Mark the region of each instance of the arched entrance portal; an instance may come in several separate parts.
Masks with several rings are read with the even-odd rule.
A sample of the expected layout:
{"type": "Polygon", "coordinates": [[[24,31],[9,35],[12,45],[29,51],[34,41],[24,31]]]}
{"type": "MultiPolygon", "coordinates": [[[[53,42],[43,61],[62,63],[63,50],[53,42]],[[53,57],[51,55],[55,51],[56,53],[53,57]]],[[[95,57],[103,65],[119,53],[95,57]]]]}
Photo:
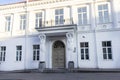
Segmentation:
{"type": "Polygon", "coordinates": [[[52,67],[55,68],[65,68],[65,46],[63,42],[61,41],[56,41],[53,43],[52,50],[52,67]]]}

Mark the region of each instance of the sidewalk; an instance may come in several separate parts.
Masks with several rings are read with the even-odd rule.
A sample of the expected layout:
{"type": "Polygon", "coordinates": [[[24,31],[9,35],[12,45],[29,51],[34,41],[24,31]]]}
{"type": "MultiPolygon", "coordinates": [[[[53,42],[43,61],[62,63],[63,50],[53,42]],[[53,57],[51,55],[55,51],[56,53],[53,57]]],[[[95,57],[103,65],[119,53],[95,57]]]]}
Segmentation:
{"type": "Polygon", "coordinates": [[[100,73],[105,73],[103,72],[108,73],[106,72],[110,73],[108,72],[116,73],[120,73],[120,69],[100,69],[86,68],[82,68],[78,69],[43,69],[45,70],[34,69],[22,70],[8,71],[0,71],[0,73],[90,73],[88,72],[92,73],[90,72],[95,73],[93,72],[100,73]]]}

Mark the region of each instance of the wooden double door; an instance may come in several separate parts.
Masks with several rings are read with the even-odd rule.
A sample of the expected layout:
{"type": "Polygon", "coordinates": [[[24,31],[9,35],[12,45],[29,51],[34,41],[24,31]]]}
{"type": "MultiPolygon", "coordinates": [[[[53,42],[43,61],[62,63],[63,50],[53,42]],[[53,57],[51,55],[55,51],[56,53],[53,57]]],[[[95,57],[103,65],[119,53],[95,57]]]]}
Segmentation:
{"type": "Polygon", "coordinates": [[[65,46],[63,42],[61,41],[58,41],[54,42],[54,43],[52,47],[52,67],[55,68],[65,68],[65,46]]]}

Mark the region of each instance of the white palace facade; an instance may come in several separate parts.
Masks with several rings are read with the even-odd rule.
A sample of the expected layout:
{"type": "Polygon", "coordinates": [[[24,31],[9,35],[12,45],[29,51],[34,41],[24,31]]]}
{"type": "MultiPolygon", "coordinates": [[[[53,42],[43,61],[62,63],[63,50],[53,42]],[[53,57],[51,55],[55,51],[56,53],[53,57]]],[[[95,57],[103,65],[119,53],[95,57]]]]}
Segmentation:
{"type": "Polygon", "coordinates": [[[28,2],[26,1],[11,4],[1,5],[0,6],[0,71],[25,70],[23,69],[39,69],[37,68],[44,69],[48,68],[47,69],[66,68],[64,69],[72,68],[79,69],[83,68],[104,69],[115,69],[120,68],[120,12],[120,0],[29,0],[28,2]]]}

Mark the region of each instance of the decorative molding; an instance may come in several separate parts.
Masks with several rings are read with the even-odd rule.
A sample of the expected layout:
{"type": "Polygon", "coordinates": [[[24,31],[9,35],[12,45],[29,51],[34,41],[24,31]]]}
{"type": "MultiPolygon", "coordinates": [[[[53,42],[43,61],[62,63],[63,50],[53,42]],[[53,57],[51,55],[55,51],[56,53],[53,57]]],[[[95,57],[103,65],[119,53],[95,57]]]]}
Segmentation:
{"type": "Polygon", "coordinates": [[[74,50],[74,36],[73,32],[68,32],[70,33],[66,33],[67,40],[68,50],[72,53],[74,50]]]}
{"type": "Polygon", "coordinates": [[[46,39],[46,35],[44,34],[40,34],[39,37],[40,40],[40,44],[45,44],[46,39]]]}
{"type": "Polygon", "coordinates": [[[25,6],[29,6],[27,7],[33,6],[42,5],[54,3],[68,1],[72,1],[70,0],[41,0],[43,1],[39,0],[41,1],[33,1],[28,3],[28,4],[25,2],[18,3],[14,4],[2,5],[0,6],[0,10],[12,9],[19,8],[25,8],[25,6]]]}

